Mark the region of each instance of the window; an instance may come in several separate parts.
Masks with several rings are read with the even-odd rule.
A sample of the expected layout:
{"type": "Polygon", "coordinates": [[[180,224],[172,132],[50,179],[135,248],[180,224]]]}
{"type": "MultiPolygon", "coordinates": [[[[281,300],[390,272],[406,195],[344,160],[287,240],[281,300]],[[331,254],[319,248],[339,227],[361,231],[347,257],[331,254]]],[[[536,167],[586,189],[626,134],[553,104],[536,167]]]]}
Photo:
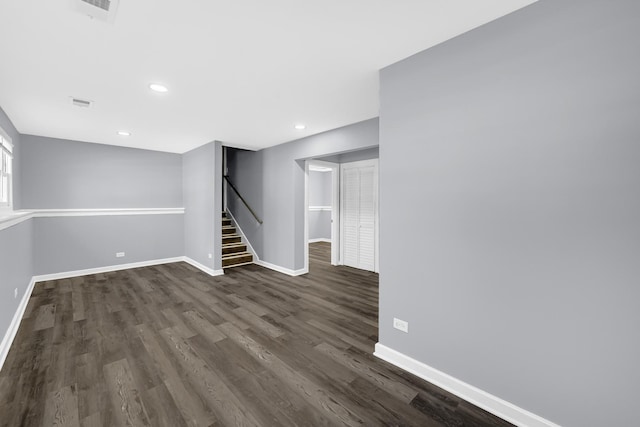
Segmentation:
{"type": "Polygon", "coordinates": [[[0,127],[0,209],[10,209],[12,206],[12,172],[13,146],[11,141],[0,127]]]}

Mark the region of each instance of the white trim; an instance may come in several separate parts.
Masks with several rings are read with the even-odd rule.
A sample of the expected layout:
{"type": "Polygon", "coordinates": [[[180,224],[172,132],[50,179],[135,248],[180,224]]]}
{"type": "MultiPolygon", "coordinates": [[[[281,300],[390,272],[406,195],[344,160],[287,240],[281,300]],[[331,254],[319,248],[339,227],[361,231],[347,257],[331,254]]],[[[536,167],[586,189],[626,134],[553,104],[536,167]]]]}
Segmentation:
{"type": "Polygon", "coordinates": [[[36,282],[35,278],[32,278],[14,315],[11,323],[2,340],[0,347],[0,370],[1,370],[8,355],[9,351],[17,333],[29,300],[36,282]]]}
{"type": "Polygon", "coordinates": [[[503,419],[517,426],[526,427],[561,427],[556,424],[502,399],[477,388],[425,364],[388,347],[376,342],[374,355],[443,389],[503,419]]]}
{"type": "Polygon", "coordinates": [[[222,270],[213,270],[186,256],[181,256],[177,257],[160,259],[138,262],[108,266],[79,270],[56,273],[34,276],[36,282],[48,280],[56,280],[82,276],[110,272],[143,267],[165,264],[180,262],[185,262],[190,264],[208,274],[212,276],[216,276],[224,274],[222,270]]]}
{"type": "Polygon", "coordinates": [[[331,243],[331,239],[323,238],[317,238],[313,239],[309,239],[308,242],[309,243],[324,242],[331,243]]]}
{"type": "Polygon", "coordinates": [[[340,265],[340,224],[341,220],[340,213],[340,166],[336,163],[332,163],[332,202],[331,225],[331,265],[340,265]]]}
{"type": "Polygon", "coordinates": [[[34,278],[37,282],[49,280],[56,280],[82,276],[130,269],[178,262],[185,261],[184,257],[175,257],[173,258],[169,258],[130,263],[79,270],[56,273],[34,276],[34,278]]]}
{"type": "Polygon", "coordinates": [[[299,276],[308,273],[308,269],[303,268],[298,270],[293,270],[270,263],[262,260],[257,259],[253,262],[260,266],[282,273],[291,276],[299,276]]]}
{"type": "Polygon", "coordinates": [[[223,269],[219,270],[212,269],[196,261],[191,258],[184,256],[185,257],[181,257],[181,260],[193,266],[210,275],[211,276],[217,276],[224,275],[224,271],[222,270],[223,269]]]}
{"type": "Polygon", "coordinates": [[[29,210],[33,215],[35,217],[60,217],[83,216],[108,216],[131,215],[149,215],[172,214],[185,214],[185,207],[178,207],[176,208],[127,208],[105,209],[33,209],[29,210]]]}
{"type": "Polygon", "coordinates": [[[8,158],[7,162],[12,173],[10,173],[0,168],[0,177],[4,176],[7,180],[8,195],[6,202],[0,201],[0,209],[4,211],[13,211],[13,197],[14,189],[13,187],[14,181],[13,177],[15,172],[14,155],[13,150],[15,149],[11,139],[0,126],[0,163],[3,156],[8,158]]]}
{"type": "MultiPolygon", "coordinates": [[[[311,160],[305,160],[304,165],[304,178],[303,182],[304,200],[304,204],[303,227],[304,225],[303,234],[304,241],[303,250],[303,269],[309,272],[309,247],[308,243],[309,237],[309,213],[310,209],[309,204],[309,176],[312,165],[311,160]]],[[[295,251],[295,243],[294,245],[294,253],[295,251]]]]}
{"type": "Polygon", "coordinates": [[[332,206],[309,206],[309,211],[332,211],[332,206]]]}
{"type": "Polygon", "coordinates": [[[26,213],[7,211],[6,215],[5,213],[0,213],[0,231],[21,223],[28,220],[32,218],[32,216],[30,213],[26,213]]]}
{"type": "Polygon", "coordinates": [[[333,170],[332,167],[328,166],[321,166],[316,164],[312,164],[309,168],[309,171],[320,172],[330,172],[333,170]]]}
{"type": "Polygon", "coordinates": [[[141,215],[183,214],[186,212],[184,207],[176,208],[133,208],[111,209],[45,209],[23,210],[0,212],[0,231],[28,220],[32,218],[59,217],[99,216],[141,215]]]}

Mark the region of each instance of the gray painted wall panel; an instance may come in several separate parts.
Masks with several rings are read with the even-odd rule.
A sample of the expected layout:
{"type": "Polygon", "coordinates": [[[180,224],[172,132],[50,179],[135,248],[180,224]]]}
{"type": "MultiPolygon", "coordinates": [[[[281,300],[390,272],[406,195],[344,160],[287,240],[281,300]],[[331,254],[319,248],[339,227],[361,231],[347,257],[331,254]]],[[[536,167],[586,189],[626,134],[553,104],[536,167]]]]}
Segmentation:
{"type": "Polygon", "coordinates": [[[181,155],[175,154],[34,136],[22,135],[21,146],[22,209],[141,208],[182,207],[182,172],[181,155]]]}
{"type": "Polygon", "coordinates": [[[640,3],[632,1],[541,1],[381,71],[380,159],[381,210],[380,343],[564,426],[636,425],[636,409],[640,342],[635,338],[640,320],[639,302],[640,252],[640,143],[640,41],[640,3]],[[410,335],[392,329],[393,316],[410,322],[410,335]],[[411,224],[411,234],[397,233],[383,224],[411,224]],[[409,183],[415,186],[410,197],[398,190],[409,183]]]}
{"type": "MultiPolygon", "coordinates": [[[[309,179],[308,183],[309,189],[309,206],[332,206],[332,172],[327,172],[309,171],[309,179]]],[[[316,211],[310,210],[308,214],[309,239],[331,239],[331,211],[316,211]]]]}
{"type": "Polygon", "coordinates": [[[7,331],[30,282],[33,275],[33,219],[21,223],[0,231],[0,342],[7,331]],[[18,297],[14,298],[14,288],[19,290],[18,297]]]}
{"type": "Polygon", "coordinates": [[[309,239],[331,239],[331,211],[309,211],[308,215],[309,239]]]}
{"type": "Polygon", "coordinates": [[[309,187],[309,206],[331,206],[332,202],[332,172],[327,172],[309,171],[309,179],[308,183],[309,187]]]}
{"type": "Polygon", "coordinates": [[[183,240],[183,215],[179,214],[169,215],[134,215],[110,216],[34,218],[35,246],[35,275],[49,274],[159,259],[178,257],[184,255],[183,240]],[[115,252],[125,252],[125,257],[116,259],[115,252]]]}
{"type": "Polygon", "coordinates": [[[215,269],[221,269],[221,180],[221,163],[222,159],[221,150],[221,143],[213,142],[183,154],[183,197],[185,206],[184,227],[184,241],[185,255],[210,268],[215,269]],[[207,258],[210,252],[213,258],[207,258]]]}
{"type": "Polygon", "coordinates": [[[304,238],[304,160],[326,156],[333,154],[374,147],[378,145],[378,119],[376,118],[255,152],[238,151],[228,159],[229,173],[244,197],[249,200],[252,207],[261,213],[264,223],[261,227],[240,215],[239,224],[246,233],[257,237],[250,241],[262,260],[293,270],[298,270],[304,267],[304,248],[307,243],[304,238]],[[263,195],[253,195],[261,191],[263,195]]]}
{"type": "MultiPolygon", "coordinates": [[[[34,273],[33,258],[33,219],[21,223],[0,231],[0,341],[4,337],[23,297],[34,273]],[[14,298],[14,288],[18,288],[18,297],[14,298]]],[[[11,139],[14,146],[14,160],[13,165],[14,169],[13,186],[14,208],[20,208],[20,184],[19,179],[20,161],[20,136],[8,117],[0,106],[0,126],[11,139]]]]}

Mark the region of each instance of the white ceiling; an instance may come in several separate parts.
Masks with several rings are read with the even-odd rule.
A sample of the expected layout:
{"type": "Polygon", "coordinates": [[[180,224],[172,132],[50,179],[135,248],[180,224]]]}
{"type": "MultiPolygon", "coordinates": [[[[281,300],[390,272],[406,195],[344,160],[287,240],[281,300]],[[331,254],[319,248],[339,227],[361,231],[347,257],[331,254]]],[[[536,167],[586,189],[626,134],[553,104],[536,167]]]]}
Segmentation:
{"type": "Polygon", "coordinates": [[[378,70],[420,51],[534,2],[525,0],[121,0],[114,24],[89,19],[71,8],[71,0],[1,0],[0,5],[0,104],[21,133],[182,153],[210,141],[219,140],[230,146],[259,149],[378,116],[378,70]],[[92,109],[80,109],[69,102],[70,95],[96,102],[92,109]],[[171,90],[165,94],[152,93],[147,87],[150,82],[162,82],[171,90]],[[129,130],[133,135],[125,138],[117,135],[118,130],[129,130]],[[308,125],[304,131],[293,129],[296,122],[308,125]]]}

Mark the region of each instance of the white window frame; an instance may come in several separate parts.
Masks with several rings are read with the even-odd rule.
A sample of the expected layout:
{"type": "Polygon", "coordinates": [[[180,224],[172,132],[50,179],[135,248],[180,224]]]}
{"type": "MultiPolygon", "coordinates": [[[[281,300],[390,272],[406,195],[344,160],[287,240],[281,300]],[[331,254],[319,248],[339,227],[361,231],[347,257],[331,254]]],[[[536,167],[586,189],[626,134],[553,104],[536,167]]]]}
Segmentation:
{"type": "Polygon", "coordinates": [[[13,157],[13,145],[11,139],[1,127],[0,129],[0,211],[11,211],[13,208],[13,157]],[[7,182],[7,194],[5,195],[2,183],[5,179],[7,182]]]}

